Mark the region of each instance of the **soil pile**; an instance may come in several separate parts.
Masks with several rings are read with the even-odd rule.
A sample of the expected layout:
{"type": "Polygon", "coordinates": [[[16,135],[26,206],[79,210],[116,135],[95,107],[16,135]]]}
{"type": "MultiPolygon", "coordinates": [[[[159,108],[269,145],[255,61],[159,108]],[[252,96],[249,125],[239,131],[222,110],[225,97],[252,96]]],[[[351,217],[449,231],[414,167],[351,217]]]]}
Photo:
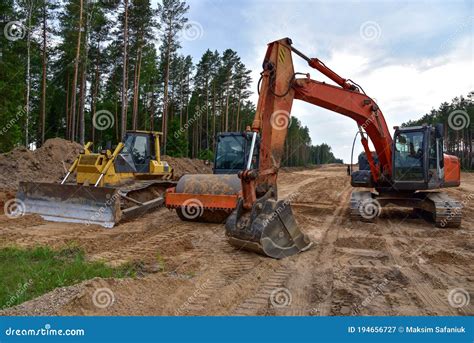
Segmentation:
{"type": "Polygon", "coordinates": [[[60,181],[66,173],[68,168],[73,162],[81,150],[81,145],[77,143],[71,142],[60,138],[48,139],[43,146],[33,151],[29,150],[24,147],[20,147],[6,153],[0,155],[0,188],[7,189],[17,189],[20,181],[53,182],[60,181]]]}
{"type": "MultiPolygon", "coordinates": [[[[62,179],[82,148],[80,144],[59,138],[48,139],[43,146],[34,151],[29,150],[24,147],[20,147],[6,153],[0,155],[0,189],[9,190],[17,190],[20,181],[51,182],[58,182],[62,179]]],[[[207,174],[212,173],[212,163],[207,163],[203,160],[186,158],[176,158],[168,156],[163,156],[163,160],[168,162],[174,170],[174,179],[179,179],[182,175],[192,173],[207,174]]]]}
{"type": "Polygon", "coordinates": [[[178,158],[165,155],[162,156],[162,160],[168,162],[173,169],[173,179],[178,180],[182,175],[187,174],[211,174],[213,166],[211,162],[207,162],[203,160],[198,159],[184,158],[178,158]]]}

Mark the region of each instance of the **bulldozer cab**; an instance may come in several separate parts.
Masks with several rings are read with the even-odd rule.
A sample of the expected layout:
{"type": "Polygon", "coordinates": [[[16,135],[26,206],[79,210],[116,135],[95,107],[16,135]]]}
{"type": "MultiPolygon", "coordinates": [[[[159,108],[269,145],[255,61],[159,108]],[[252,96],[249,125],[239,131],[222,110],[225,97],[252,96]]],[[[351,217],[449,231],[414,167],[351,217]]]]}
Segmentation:
{"type": "Polygon", "coordinates": [[[156,150],[159,145],[158,139],[158,134],[149,132],[132,131],[128,131],[125,136],[124,141],[124,147],[114,162],[116,172],[121,173],[149,173],[150,171],[151,161],[156,160],[157,152],[156,150]]]}
{"type": "MultiPolygon", "coordinates": [[[[236,174],[240,171],[246,169],[249,158],[251,147],[253,132],[226,132],[218,134],[216,141],[216,149],[214,165],[214,174],[236,174]]],[[[258,135],[257,137],[251,160],[251,169],[258,169],[260,139],[258,135]]]]}

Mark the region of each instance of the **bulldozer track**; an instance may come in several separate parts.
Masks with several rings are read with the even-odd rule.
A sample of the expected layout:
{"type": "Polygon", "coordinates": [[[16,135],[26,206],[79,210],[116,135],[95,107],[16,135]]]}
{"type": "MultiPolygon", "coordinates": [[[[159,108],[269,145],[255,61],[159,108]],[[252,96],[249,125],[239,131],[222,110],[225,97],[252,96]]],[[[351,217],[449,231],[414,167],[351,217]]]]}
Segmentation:
{"type": "Polygon", "coordinates": [[[428,315],[441,315],[438,309],[442,308],[444,312],[448,308],[451,314],[455,316],[456,312],[453,307],[446,307],[447,299],[441,296],[436,292],[433,292],[432,288],[428,286],[427,282],[422,279],[418,273],[414,271],[411,267],[406,265],[400,256],[397,249],[394,247],[393,238],[387,236],[387,243],[388,251],[395,264],[402,266],[402,272],[409,280],[414,287],[414,292],[422,304],[420,309],[428,315]]]}
{"type": "MultiPolygon", "coordinates": [[[[219,270],[217,274],[208,279],[209,281],[207,285],[199,295],[194,298],[190,299],[189,304],[183,311],[184,314],[189,315],[200,315],[202,311],[206,311],[206,305],[211,301],[220,302],[220,296],[219,291],[224,288],[229,288],[238,287],[240,281],[239,279],[256,269],[262,262],[259,258],[255,258],[255,256],[245,256],[245,253],[235,252],[229,255],[224,264],[225,266],[219,270]]],[[[206,273],[204,273],[200,279],[206,279],[206,273]]]]}
{"type": "MultiPolygon", "coordinates": [[[[329,287],[326,297],[323,301],[314,307],[318,309],[317,314],[320,316],[325,316],[330,315],[332,299],[332,293],[334,285],[334,280],[333,265],[331,257],[335,249],[334,244],[339,235],[340,225],[334,225],[342,220],[340,217],[345,208],[351,193],[351,187],[346,187],[340,197],[340,201],[337,208],[334,212],[334,216],[329,218],[326,223],[325,235],[322,243],[321,244],[323,248],[318,258],[323,261],[327,261],[326,266],[327,280],[329,287]]],[[[313,280],[312,284],[317,284],[317,280],[313,280]]]]}
{"type": "Polygon", "coordinates": [[[286,289],[283,287],[288,279],[292,274],[292,270],[285,267],[281,267],[275,272],[258,288],[253,296],[244,301],[232,311],[232,314],[240,316],[248,316],[252,315],[265,314],[269,309],[273,309],[278,314],[279,310],[291,305],[291,298],[288,298],[287,304],[284,303],[279,306],[274,299],[272,302],[272,293],[275,298],[277,291],[285,292],[286,289]]]}

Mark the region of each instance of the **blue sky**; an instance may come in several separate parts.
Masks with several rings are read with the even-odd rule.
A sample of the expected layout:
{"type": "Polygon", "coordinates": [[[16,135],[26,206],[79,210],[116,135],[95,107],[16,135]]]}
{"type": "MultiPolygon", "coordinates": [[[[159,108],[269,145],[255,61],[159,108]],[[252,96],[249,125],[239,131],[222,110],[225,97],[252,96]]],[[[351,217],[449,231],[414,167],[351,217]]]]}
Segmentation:
{"type": "MultiPolygon", "coordinates": [[[[474,60],[474,1],[324,1],[304,0],[300,1],[256,0],[233,1],[215,0],[190,0],[189,20],[194,23],[199,32],[195,39],[184,39],[182,53],[192,55],[196,63],[206,49],[222,51],[227,48],[236,50],[248,68],[252,70],[254,93],[267,43],[284,37],[292,38],[294,46],[312,57],[318,57],[343,77],[352,79],[361,85],[370,96],[376,99],[386,118],[390,127],[411,119],[416,119],[441,103],[473,90],[474,60]]],[[[313,144],[327,143],[331,145],[336,155],[348,162],[353,138],[357,128],[355,122],[339,114],[295,101],[292,114],[300,119],[303,124],[309,127],[313,144]]],[[[301,72],[310,72],[313,79],[327,81],[322,75],[308,67],[303,61],[295,57],[295,70],[301,72]]],[[[257,97],[255,93],[251,99],[256,103],[257,97]]],[[[357,144],[358,152],[363,149],[357,144]]]]}

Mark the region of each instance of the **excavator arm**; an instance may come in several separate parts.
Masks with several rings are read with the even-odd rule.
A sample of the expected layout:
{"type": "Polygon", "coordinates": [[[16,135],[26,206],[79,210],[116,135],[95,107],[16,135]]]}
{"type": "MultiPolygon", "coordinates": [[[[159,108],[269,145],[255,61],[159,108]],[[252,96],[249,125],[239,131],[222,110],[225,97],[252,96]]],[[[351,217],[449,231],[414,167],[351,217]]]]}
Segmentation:
{"type": "Polygon", "coordinates": [[[316,58],[309,58],[291,46],[291,40],[286,38],[268,44],[261,75],[257,108],[251,130],[261,135],[260,154],[260,164],[258,169],[250,169],[239,172],[242,188],[242,198],[234,211],[226,222],[226,233],[231,244],[238,247],[256,251],[275,258],[282,258],[306,249],[310,246],[309,240],[297,227],[289,202],[278,200],[277,189],[277,177],[283,155],[287,130],[291,120],[290,114],[294,99],[304,101],[344,115],[355,120],[362,135],[362,141],[370,166],[373,182],[382,185],[391,179],[392,167],[392,139],[383,114],[373,99],[366,95],[360,87],[350,80],[341,77],[316,58]],[[299,78],[300,73],[295,73],[292,58],[292,52],[306,60],[311,67],[319,71],[338,85],[333,85],[311,79],[308,73],[299,78]],[[379,163],[376,164],[371,154],[365,132],[371,140],[375,148],[379,163]]]}
{"type": "Polygon", "coordinates": [[[309,58],[299,51],[291,46],[291,40],[287,38],[270,43],[263,64],[263,71],[261,75],[260,90],[256,114],[252,126],[252,130],[261,134],[260,165],[258,170],[246,170],[241,173],[242,185],[244,200],[244,207],[250,209],[257,198],[272,189],[275,193],[273,198],[277,199],[276,188],[277,176],[284,150],[284,144],[291,119],[290,116],[293,100],[297,99],[344,115],[353,119],[357,124],[361,132],[366,132],[374,145],[379,161],[377,166],[371,155],[367,138],[362,134],[362,143],[369,161],[372,177],[375,183],[382,183],[386,180],[390,180],[392,171],[392,139],[383,114],[373,99],[368,96],[354,83],[341,77],[316,58],[309,58]],[[337,86],[310,79],[308,73],[302,78],[297,78],[298,74],[294,72],[292,57],[292,52],[306,60],[310,66],[319,71],[337,84],[337,86]]]}

